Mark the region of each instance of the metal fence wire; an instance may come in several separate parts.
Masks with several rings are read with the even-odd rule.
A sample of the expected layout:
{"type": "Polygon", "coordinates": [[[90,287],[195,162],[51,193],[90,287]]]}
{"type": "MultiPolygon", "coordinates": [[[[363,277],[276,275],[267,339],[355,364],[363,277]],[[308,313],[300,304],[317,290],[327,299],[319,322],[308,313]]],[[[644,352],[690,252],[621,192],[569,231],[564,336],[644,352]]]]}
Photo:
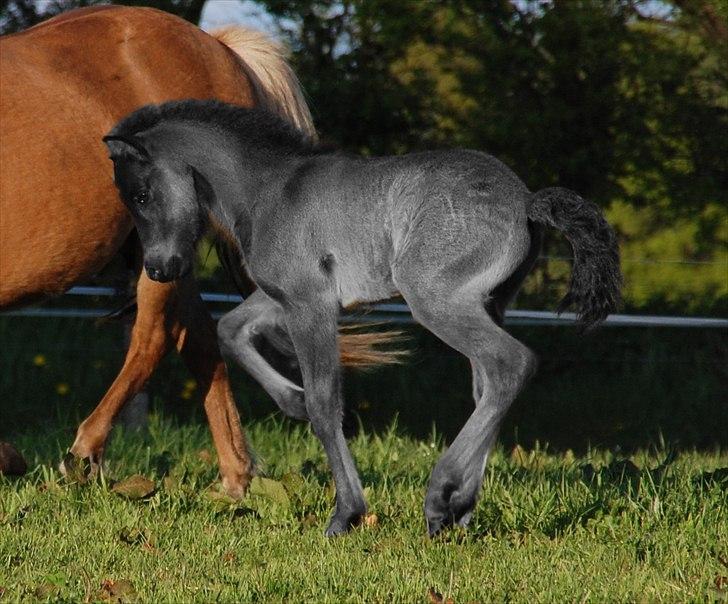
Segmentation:
{"type": "MultiPolygon", "coordinates": [[[[672,316],[615,314],[608,317],[604,323],[608,326],[718,328],[728,330],[728,319],[720,318],[672,316]]],[[[365,307],[365,311],[354,314],[347,314],[342,317],[343,322],[385,322],[399,324],[410,324],[415,322],[407,305],[402,303],[381,303],[365,307]]],[[[50,308],[41,306],[2,312],[0,316],[85,318],[100,318],[108,315],[114,310],[109,308],[83,308],[79,307],[59,308],[50,308]]],[[[573,324],[577,318],[574,313],[565,313],[559,314],[549,311],[511,309],[506,312],[506,323],[512,325],[542,325],[573,324]]],[[[111,287],[87,286],[76,286],[67,291],[65,296],[119,297],[126,293],[111,287]]],[[[243,299],[240,295],[211,292],[203,292],[200,297],[208,303],[239,304],[243,299]]],[[[218,318],[225,312],[213,310],[213,317],[218,318]]]]}

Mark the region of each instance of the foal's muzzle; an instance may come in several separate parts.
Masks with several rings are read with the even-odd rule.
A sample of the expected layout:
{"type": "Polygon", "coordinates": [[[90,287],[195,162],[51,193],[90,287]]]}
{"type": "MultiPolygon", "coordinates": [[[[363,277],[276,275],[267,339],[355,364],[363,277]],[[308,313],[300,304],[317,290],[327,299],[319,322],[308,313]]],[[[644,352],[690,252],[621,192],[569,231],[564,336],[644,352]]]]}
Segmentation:
{"type": "Polygon", "coordinates": [[[181,256],[175,255],[166,260],[152,258],[152,259],[145,260],[144,264],[147,274],[151,280],[161,282],[169,282],[180,278],[186,275],[190,269],[189,263],[185,263],[181,256]]]}

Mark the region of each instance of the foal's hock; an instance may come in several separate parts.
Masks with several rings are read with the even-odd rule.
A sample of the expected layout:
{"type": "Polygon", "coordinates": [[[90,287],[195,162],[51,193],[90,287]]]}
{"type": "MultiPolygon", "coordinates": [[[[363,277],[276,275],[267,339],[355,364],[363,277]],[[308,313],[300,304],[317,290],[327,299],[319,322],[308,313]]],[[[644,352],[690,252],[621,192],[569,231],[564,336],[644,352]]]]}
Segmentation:
{"type": "Polygon", "coordinates": [[[552,188],[532,194],[511,170],[493,156],[467,150],[417,153],[398,157],[362,158],[321,150],[303,134],[271,114],[210,101],[185,101],[141,108],[119,123],[105,139],[114,162],[116,183],[135,220],[144,249],[148,276],[161,282],[177,278],[191,269],[194,248],[208,224],[219,230],[236,247],[258,291],[220,321],[218,330],[224,350],[260,382],[288,416],[309,420],[327,453],[336,485],[336,507],[326,532],[329,536],[347,531],[367,511],[363,492],[341,428],[341,375],[337,342],[337,320],[341,308],[356,302],[371,302],[402,294],[418,321],[472,362],[475,410],[432,473],[424,508],[431,535],[450,524],[468,524],[481,486],[485,464],[504,414],[536,366],[534,354],[502,329],[504,311],[538,256],[542,223],[561,230],[572,245],[575,255],[571,287],[560,308],[573,306],[585,326],[595,325],[617,307],[621,280],[616,239],[597,206],[564,189],[552,188]],[[263,341],[297,365],[302,383],[277,371],[259,351],[263,341]]]}

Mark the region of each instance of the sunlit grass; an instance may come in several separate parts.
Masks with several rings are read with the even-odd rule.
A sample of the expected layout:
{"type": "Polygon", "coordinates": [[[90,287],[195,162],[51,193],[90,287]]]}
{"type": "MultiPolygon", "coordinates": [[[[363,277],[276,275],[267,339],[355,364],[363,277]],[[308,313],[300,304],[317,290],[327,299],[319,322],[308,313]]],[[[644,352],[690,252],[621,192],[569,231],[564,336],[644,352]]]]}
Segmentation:
{"type": "Polygon", "coordinates": [[[54,467],[63,450],[42,438],[31,434],[17,442],[28,454],[33,470],[22,479],[0,479],[0,583],[8,600],[92,601],[109,597],[117,585],[120,600],[138,598],[144,601],[427,601],[429,588],[457,601],[701,601],[723,597],[716,586],[728,571],[720,561],[728,559],[728,495],[725,472],[714,471],[728,465],[726,453],[679,453],[644,451],[627,459],[599,449],[581,456],[520,449],[496,451],[486,472],[482,497],[469,530],[455,530],[431,541],[425,534],[422,506],[428,475],[441,449],[437,439],[414,440],[393,429],[380,435],[358,435],[351,443],[370,503],[370,522],[342,539],[326,540],[322,533],[334,499],[323,451],[308,429],[272,419],[252,424],[248,432],[256,450],[260,471],[284,491],[267,491],[265,485],[240,503],[219,493],[214,451],[204,425],[178,426],[154,416],[147,434],[113,434],[103,479],[89,485],[66,484],[54,467]],[[114,482],[139,473],[153,480],[156,491],[147,499],[129,500],[111,491],[114,482]]]}
{"type": "Polygon", "coordinates": [[[413,356],[406,366],[346,378],[346,399],[362,420],[362,431],[350,442],[371,509],[367,524],[342,539],[326,540],[322,534],[334,502],[330,474],[321,447],[306,426],[266,417],[274,406],[241,372],[233,372],[235,394],[262,475],[275,482],[257,482],[253,495],[238,503],[220,493],[216,459],[195,386],[175,356],[169,357],[151,380],[156,410],[146,434],[113,433],[108,446],[103,479],[90,485],[69,484],[58,475],[57,464],[73,440],[75,429],[115,377],[123,358],[121,326],[72,320],[0,318],[0,440],[9,440],[24,453],[31,470],[23,479],[0,479],[0,601],[117,601],[174,602],[203,601],[431,602],[452,597],[455,602],[668,601],[725,601],[728,582],[728,503],[725,386],[728,354],[721,333],[692,330],[604,330],[584,339],[565,329],[540,328],[513,330],[541,356],[540,371],[509,414],[486,473],[481,499],[468,531],[451,531],[434,540],[427,539],[422,509],[428,477],[439,454],[472,409],[468,363],[433,338],[413,330],[413,356]],[[112,490],[133,474],[150,478],[154,490],[146,499],[127,499],[112,490]]]}

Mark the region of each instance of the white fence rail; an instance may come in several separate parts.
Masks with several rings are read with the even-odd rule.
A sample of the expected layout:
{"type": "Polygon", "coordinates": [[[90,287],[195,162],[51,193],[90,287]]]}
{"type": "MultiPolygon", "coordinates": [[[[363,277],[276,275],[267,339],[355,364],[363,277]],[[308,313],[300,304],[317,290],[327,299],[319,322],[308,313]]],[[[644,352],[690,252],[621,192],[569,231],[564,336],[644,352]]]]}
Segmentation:
{"type": "MultiPolygon", "coordinates": [[[[604,324],[610,326],[719,328],[728,330],[728,319],[721,318],[615,314],[608,317],[604,324]]],[[[414,322],[407,305],[396,303],[383,303],[369,306],[365,313],[347,315],[341,320],[349,322],[388,322],[405,324],[414,322]]],[[[560,315],[549,311],[519,310],[507,310],[505,323],[513,325],[539,325],[572,324],[576,321],[574,313],[564,313],[560,315]]],[[[101,318],[109,314],[112,309],[59,308],[32,307],[0,313],[0,316],[53,317],[101,318]]],[[[110,287],[79,286],[70,289],[65,295],[82,296],[114,297],[124,293],[110,287]]],[[[206,302],[237,304],[242,301],[241,295],[205,292],[200,295],[206,302]]],[[[213,316],[220,317],[223,312],[212,312],[213,316]]]]}

